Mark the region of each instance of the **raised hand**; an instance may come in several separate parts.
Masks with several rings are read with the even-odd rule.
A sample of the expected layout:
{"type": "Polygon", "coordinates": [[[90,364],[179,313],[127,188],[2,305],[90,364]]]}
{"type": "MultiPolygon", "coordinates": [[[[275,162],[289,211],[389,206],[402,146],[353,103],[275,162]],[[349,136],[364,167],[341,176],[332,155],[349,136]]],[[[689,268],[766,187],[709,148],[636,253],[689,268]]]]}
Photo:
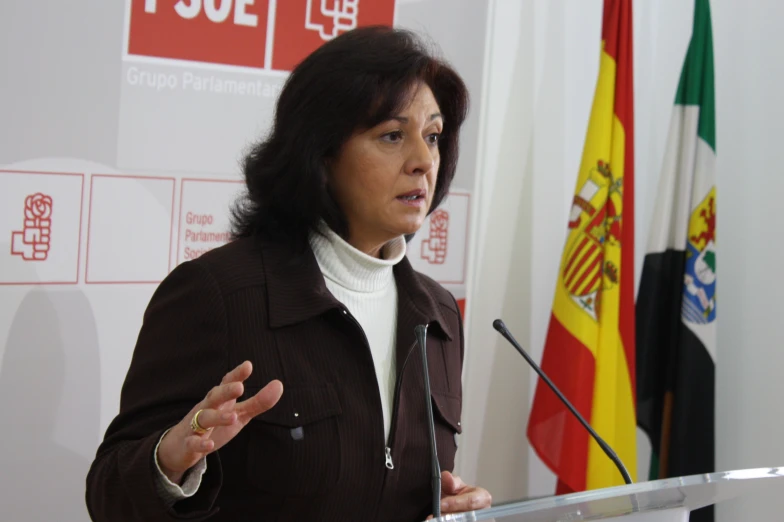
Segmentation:
{"type": "Polygon", "coordinates": [[[173,483],[180,483],[185,472],[206,455],[219,449],[233,439],[248,423],[252,418],[272,408],[279,400],[283,392],[283,387],[280,381],[274,380],[269,383],[255,395],[238,404],[236,399],[244,393],[243,382],[252,374],[252,363],[245,361],[225,375],[219,385],[214,387],[180,422],[168,431],[159,445],[157,457],[160,468],[173,483]],[[194,417],[198,413],[196,428],[204,429],[195,431],[192,425],[194,417]]]}

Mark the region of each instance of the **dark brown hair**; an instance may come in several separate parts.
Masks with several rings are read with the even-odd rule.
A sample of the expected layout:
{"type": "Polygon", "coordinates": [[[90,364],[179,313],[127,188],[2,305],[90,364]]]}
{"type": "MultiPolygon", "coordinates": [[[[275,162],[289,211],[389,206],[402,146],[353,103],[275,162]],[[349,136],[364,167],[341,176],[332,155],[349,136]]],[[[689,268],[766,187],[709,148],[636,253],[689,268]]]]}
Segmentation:
{"type": "Polygon", "coordinates": [[[440,164],[431,211],[435,210],[447,194],[455,173],[459,149],[459,130],[465,119],[468,105],[468,94],[464,82],[451,67],[428,51],[422,41],[409,31],[375,26],[356,29],[343,34],[326,43],[303,60],[287,79],[278,100],[272,129],[264,140],[252,147],[243,164],[246,191],[233,208],[232,231],[235,238],[253,236],[262,233],[306,247],[308,231],[315,231],[321,218],[336,232],[345,237],[348,229],[345,216],[328,191],[326,160],[335,157],[344,143],[357,131],[368,129],[389,119],[408,105],[412,87],[421,82],[430,87],[444,117],[444,128],[439,140],[440,164]]]}

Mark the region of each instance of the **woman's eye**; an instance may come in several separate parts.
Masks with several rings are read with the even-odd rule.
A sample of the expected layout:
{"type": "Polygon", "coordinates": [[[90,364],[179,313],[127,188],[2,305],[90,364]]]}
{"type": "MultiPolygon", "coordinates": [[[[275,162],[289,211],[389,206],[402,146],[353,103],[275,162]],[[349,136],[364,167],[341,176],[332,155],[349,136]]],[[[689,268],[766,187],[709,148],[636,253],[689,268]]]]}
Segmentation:
{"type": "Polygon", "coordinates": [[[427,136],[427,138],[428,142],[432,145],[436,145],[438,142],[440,137],[440,133],[434,133],[427,136]]]}
{"type": "Polygon", "coordinates": [[[382,138],[383,140],[391,143],[395,143],[401,140],[403,136],[401,131],[394,131],[383,135],[382,138]]]}

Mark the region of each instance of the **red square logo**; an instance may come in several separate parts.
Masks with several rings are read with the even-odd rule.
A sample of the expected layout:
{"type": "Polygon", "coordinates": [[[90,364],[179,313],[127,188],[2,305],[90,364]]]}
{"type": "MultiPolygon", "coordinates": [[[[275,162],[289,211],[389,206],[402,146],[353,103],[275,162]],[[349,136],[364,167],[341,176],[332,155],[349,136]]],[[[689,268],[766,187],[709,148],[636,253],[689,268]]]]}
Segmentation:
{"type": "Polygon", "coordinates": [[[278,0],[276,9],[272,69],[290,71],[304,58],[327,41],[342,33],[361,26],[376,25],[392,26],[394,20],[395,0],[278,0]]]}
{"type": "MultiPolygon", "coordinates": [[[[267,34],[267,23],[269,8],[269,0],[132,0],[131,5],[128,52],[135,55],[260,68],[264,68],[267,34]]],[[[289,4],[292,0],[283,0],[280,4],[289,4]]]]}

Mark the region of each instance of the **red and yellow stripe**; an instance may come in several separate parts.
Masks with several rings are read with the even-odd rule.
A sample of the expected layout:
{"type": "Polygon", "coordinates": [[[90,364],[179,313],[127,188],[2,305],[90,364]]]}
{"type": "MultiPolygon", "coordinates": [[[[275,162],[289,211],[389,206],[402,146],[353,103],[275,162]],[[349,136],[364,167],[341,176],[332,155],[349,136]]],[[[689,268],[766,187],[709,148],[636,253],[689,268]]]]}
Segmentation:
{"type": "MultiPolygon", "coordinates": [[[[575,211],[580,211],[580,219],[572,222],[564,249],[542,364],[544,370],[604,439],[614,448],[632,476],[636,476],[635,357],[634,336],[634,234],[632,0],[605,0],[600,68],[575,194],[575,211]],[[580,194],[593,193],[587,204],[580,194]],[[585,186],[600,188],[581,192],[585,186]]],[[[579,491],[623,484],[622,478],[613,464],[541,380],[537,386],[527,435],[537,453],[559,479],[558,492],[579,491]]]]}

